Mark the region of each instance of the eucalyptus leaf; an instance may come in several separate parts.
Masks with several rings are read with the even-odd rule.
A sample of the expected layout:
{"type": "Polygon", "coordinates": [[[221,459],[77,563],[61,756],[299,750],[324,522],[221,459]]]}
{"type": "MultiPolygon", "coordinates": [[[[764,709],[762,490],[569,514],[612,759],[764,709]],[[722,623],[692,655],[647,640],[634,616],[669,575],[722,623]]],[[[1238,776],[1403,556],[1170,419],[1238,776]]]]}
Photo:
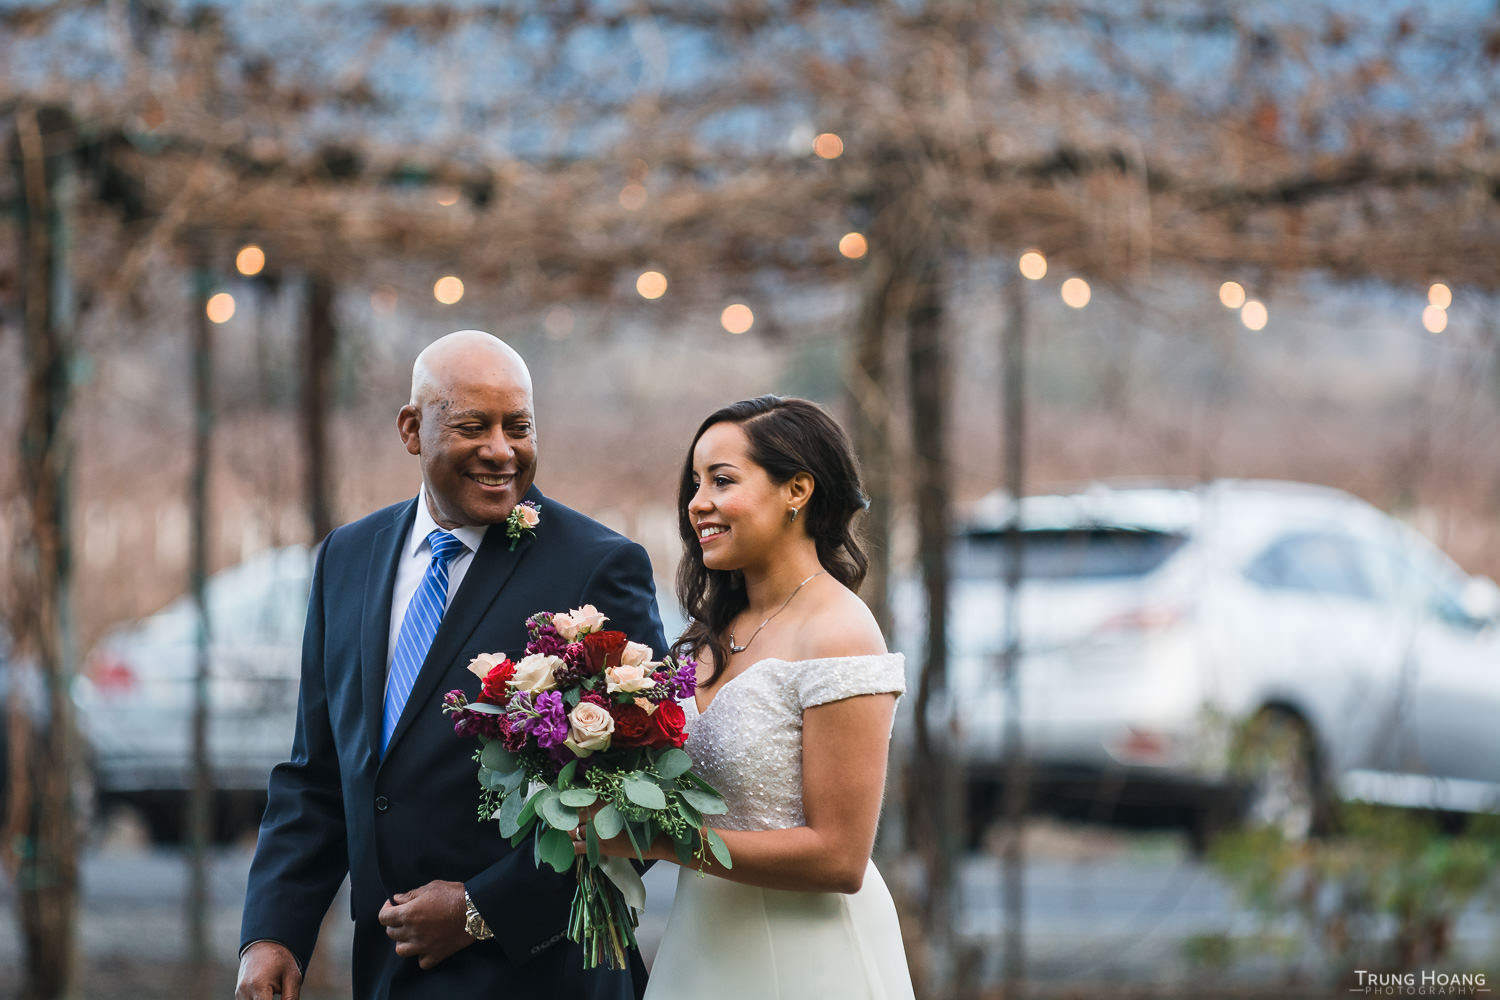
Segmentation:
{"type": "Polygon", "coordinates": [[[527,797],[524,805],[518,817],[518,822],[523,828],[536,817],[538,802],[545,789],[541,789],[527,797]]]}
{"type": "Polygon", "coordinates": [[[571,761],[563,767],[557,779],[556,786],[559,790],[566,790],[570,788],[572,784],[572,780],[577,770],[578,762],[576,759],[571,761]]]}
{"type": "Polygon", "coordinates": [[[520,828],[520,817],[524,804],[524,797],[518,794],[508,794],[504,800],[499,811],[499,830],[502,835],[508,838],[515,835],[520,828]]]}
{"type": "Polygon", "coordinates": [[[520,762],[517,756],[508,750],[498,741],[492,740],[485,745],[480,756],[481,765],[492,770],[508,773],[520,767],[520,762]]]}
{"type": "Polygon", "coordinates": [[[676,802],[678,814],[695,829],[702,827],[704,823],[704,815],[682,798],[676,802]]]}
{"type": "Polygon", "coordinates": [[[654,768],[660,777],[672,779],[688,771],[693,763],[692,759],[685,751],[674,747],[666,750],[654,761],[654,768]]]}
{"type": "Polygon", "coordinates": [[[558,795],[547,796],[540,804],[538,811],[545,822],[553,829],[567,833],[575,829],[579,824],[579,816],[576,809],[570,808],[562,803],[558,795]]]}
{"type": "Polygon", "coordinates": [[[526,781],[526,773],[524,767],[517,767],[514,771],[502,777],[501,786],[508,797],[521,798],[519,791],[526,781]]]}
{"type": "Polygon", "coordinates": [[[482,714],[499,715],[505,714],[505,709],[499,706],[481,702],[470,702],[465,706],[465,710],[472,711],[482,714]]]}
{"type": "Polygon", "coordinates": [[[594,816],[592,825],[601,839],[610,839],[618,836],[623,825],[623,816],[613,804],[606,804],[594,816]]]}
{"type": "Polygon", "coordinates": [[[646,809],[658,810],[666,808],[666,800],[663,791],[654,781],[640,776],[634,776],[624,780],[621,785],[628,800],[646,809]]]}
{"type": "Polygon", "coordinates": [[[596,868],[600,863],[601,851],[601,842],[592,823],[586,826],[586,842],[588,863],[596,868]]]}
{"type": "Polygon", "coordinates": [[[682,798],[701,813],[705,815],[719,815],[728,811],[727,803],[715,792],[708,792],[695,788],[687,788],[680,791],[682,798]]]}
{"type": "Polygon", "coordinates": [[[559,798],[563,805],[571,807],[586,807],[595,803],[598,798],[598,792],[590,788],[574,788],[561,793],[559,798]]]}
{"type": "Polygon", "coordinates": [[[693,850],[690,844],[686,842],[673,840],[673,844],[675,853],[680,865],[687,867],[691,866],[693,861],[693,850]]]}
{"type": "Polygon", "coordinates": [[[716,861],[725,869],[732,869],[732,860],[727,846],[720,835],[712,829],[706,829],[706,838],[709,849],[716,861]]]}
{"type": "Polygon", "coordinates": [[[564,693],[563,697],[566,705],[571,708],[577,706],[580,700],[582,694],[581,690],[575,687],[570,689],[564,693]]]}
{"type": "Polygon", "coordinates": [[[550,829],[541,835],[539,842],[539,853],[542,860],[559,873],[565,873],[573,866],[575,858],[573,843],[568,834],[558,829],[550,829]]]}

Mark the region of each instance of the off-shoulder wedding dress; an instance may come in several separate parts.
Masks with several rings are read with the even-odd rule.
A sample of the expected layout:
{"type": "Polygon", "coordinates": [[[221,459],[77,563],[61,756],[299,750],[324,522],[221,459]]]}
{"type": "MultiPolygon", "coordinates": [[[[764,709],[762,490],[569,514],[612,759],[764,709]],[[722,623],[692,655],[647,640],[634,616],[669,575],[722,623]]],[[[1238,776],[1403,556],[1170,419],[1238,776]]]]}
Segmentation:
{"type": "MultiPolygon", "coordinates": [[[[896,911],[880,872],[870,862],[861,889],[853,894],[764,890],[682,868],[666,930],[648,981],[646,1000],[856,1000],[895,1000],[914,997],[896,911]]],[[[717,828],[740,830],[784,829],[805,825],[802,798],[802,712],[808,708],[860,695],[904,692],[903,659],[899,653],[793,661],[764,658],[724,684],[701,715],[693,703],[684,705],[690,737],[686,747],[696,763],[696,771],[723,794],[730,811],[710,821],[717,828]]]]}

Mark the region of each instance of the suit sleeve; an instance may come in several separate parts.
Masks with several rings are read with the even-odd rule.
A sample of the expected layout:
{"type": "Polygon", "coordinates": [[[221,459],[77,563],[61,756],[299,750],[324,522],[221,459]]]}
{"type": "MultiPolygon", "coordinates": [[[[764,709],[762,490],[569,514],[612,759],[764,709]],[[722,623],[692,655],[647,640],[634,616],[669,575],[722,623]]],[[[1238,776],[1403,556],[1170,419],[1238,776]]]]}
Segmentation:
{"type": "Polygon", "coordinates": [[[269,779],[268,798],[249,875],[241,931],[241,949],[256,940],[274,940],[287,946],[304,970],[311,957],[322,920],[348,870],[347,840],[338,761],[328,710],[323,664],[324,646],[324,567],[329,544],[325,542],[315,568],[303,640],[301,678],[296,727],[290,759],[274,768],[269,779]]]}
{"type": "MultiPolygon", "coordinates": [[[[536,869],[529,843],[523,842],[520,848],[465,883],[466,890],[512,962],[519,964],[559,939],[566,922],[572,892],[559,893],[555,880],[563,877],[548,868],[536,869]]],[[[651,563],[643,547],[633,542],[622,542],[605,554],[585,585],[578,602],[591,603],[610,618],[610,627],[626,632],[632,640],[649,644],[659,656],[667,649],[656,603],[651,563]]]]}

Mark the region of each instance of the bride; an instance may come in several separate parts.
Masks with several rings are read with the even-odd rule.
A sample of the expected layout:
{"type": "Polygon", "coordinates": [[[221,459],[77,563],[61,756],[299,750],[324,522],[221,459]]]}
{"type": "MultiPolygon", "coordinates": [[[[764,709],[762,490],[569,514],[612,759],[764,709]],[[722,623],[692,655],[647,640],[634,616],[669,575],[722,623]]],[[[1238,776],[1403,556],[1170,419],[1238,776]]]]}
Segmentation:
{"type": "MultiPolygon", "coordinates": [[[[722,793],[730,810],[712,822],[729,847],[732,865],[680,870],[673,908],[646,992],[647,1000],[686,998],[912,998],[913,992],[892,897],[870,859],[878,823],[895,701],[904,690],[903,659],[888,652],[873,616],[855,594],[867,567],[850,525],[865,503],[849,441],[824,409],[804,400],[764,396],[725,407],[704,420],[690,448],[679,489],[679,521],[686,551],[678,575],[679,598],[693,620],[673,651],[700,660],[698,698],[684,707],[696,771],[722,793]]],[[[647,856],[675,862],[672,846],[663,840],[647,856]]],[[[622,838],[606,845],[606,853],[634,855],[622,838]]]]}

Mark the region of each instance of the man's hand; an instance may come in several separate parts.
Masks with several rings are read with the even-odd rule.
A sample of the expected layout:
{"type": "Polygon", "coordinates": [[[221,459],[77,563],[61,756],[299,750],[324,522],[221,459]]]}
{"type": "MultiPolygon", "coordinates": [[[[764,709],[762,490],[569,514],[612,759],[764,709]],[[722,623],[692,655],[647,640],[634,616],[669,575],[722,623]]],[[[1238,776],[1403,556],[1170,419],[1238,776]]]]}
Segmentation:
{"type": "Polygon", "coordinates": [[[235,995],[236,1000],[271,1000],[272,996],[280,995],[285,1000],[299,1000],[302,975],[291,952],[281,944],[270,941],[258,941],[248,947],[241,958],[235,995]]]}
{"type": "Polygon", "coordinates": [[[396,955],[403,957],[415,957],[422,969],[430,969],[455,953],[473,943],[475,939],[465,930],[465,888],[461,882],[434,881],[409,892],[396,894],[383,905],[378,918],[395,944],[396,955]]]}

